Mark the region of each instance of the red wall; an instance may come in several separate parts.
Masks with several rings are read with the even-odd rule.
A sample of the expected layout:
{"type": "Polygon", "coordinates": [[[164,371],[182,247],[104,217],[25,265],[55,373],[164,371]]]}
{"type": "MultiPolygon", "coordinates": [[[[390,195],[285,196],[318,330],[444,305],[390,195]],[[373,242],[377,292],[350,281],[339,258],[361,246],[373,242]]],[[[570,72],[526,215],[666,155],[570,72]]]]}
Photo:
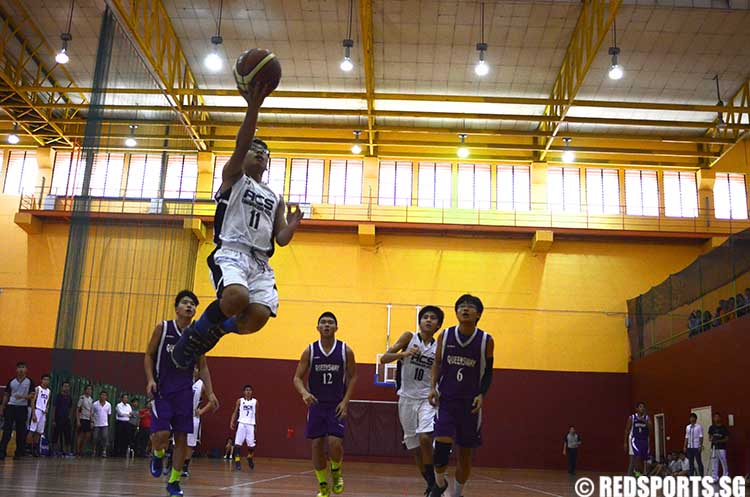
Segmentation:
{"type": "MultiPolygon", "coordinates": [[[[482,466],[561,469],[566,466],[562,453],[562,437],[571,423],[576,425],[584,440],[580,458],[580,469],[621,471],[626,463],[621,450],[624,420],[631,407],[630,382],[628,374],[584,373],[495,369],[493,386],[485,404],[483,423],[484,447],[476,452],[476,463],[482,466]]],[[[228,435],[231,410],[245,383],[253,384],[258,402],[258,455],[268,457],[309,458],[309,444],[304,438],[305,408],[291,383],[296,361],[210,357],[209,363],[216,392],[222,404],[218,412],[205,418],[204,441],[207,447],[221,446],[228,435]],[[294,429],[294,437],[287,438],[289,428],[294,429]]],[[[141,354],[85,351],[58,352],[54,364],[68,363],[75,374],[97,381],[115,384],[134,393],[142,392],[145,385],[141,354]]],[[[30,374],[34,379],[52,366],[53,354],[50,349],[0,347],[0,381],[13,375],[15,361],[23,359],[29,364],[30,374]]],[[[360,365],[355,399],[378,400],[396,400],[394,390],[373,385],[374,365],[360,365]]],[[[370,440],[400,436],[396,428],[389,428],[390,433],[371,433],[370,440]]],[[[377,415],[378,420],[392,415],[382,410],[377,415]]],[[[374,423],[382,432],[390,423],[374,423]]]]}
{"type": "Polygon", "coordinates": [[[730,441],[728,447],[728,459],[731,475],[745,475],[750,469],[750,410],[748,356],[750,349],[750,316],[746,316],[694,337],[677,343],[663,350],[631,363],[632,399],[646,402],[650,413],[665,413],[666,435],[672,439],[667,442],[667,450],[681,450],[684,439],[684,431],[692,407],[711,406],[713,411],[722,413],[725,425],[729,414],[734,414],[735,426],[730,426],[730,441]]]}

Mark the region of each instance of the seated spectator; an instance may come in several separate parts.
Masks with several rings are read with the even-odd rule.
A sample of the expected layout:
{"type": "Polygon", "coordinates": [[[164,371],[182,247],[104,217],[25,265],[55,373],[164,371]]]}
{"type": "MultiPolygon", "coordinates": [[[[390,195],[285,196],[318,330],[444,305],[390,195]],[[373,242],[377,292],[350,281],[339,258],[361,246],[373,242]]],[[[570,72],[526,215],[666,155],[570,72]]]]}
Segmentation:
{"type": "Polygon", "coordinates": [[[748,312],[747,302],[744,295],[742,293],[738,293],[735,298],[736,304],[736,311],[737,317],[745,316],[748,312]]]}
{"type": "Polygon", "coordinates": [[[716,314],[714,315],[714,319],[712,322],[712,327],[717,327],[721,325],[722,323],[723,315],[722,317],[723,311],[723,303],[724,301],[722,300],[719,306],[716,310],[716,314]]]}
{"type": "MultiPolygon", "coordinates": [[[[747,307],[748,306],[750,306],[750,288],[746,288],[744,292],[744,295],[747,307]]],[[[750,309],[749,307],[746,313],[746,314],[750,314],[750,309]]]]}
{"type": "Polygon", "coordinates": [[[730,297],[726,302],[727,310],[727,321],[734,319],[735,315],[735,299],[734,297],[730,297]]]}
{"type": "Polygon", "coordinates": [[[689,336],[693,336],[701,331],[701,311],[697,310],[690,314],[688,322],[689,336]]]}
{"type": "Polygon", "coordinates": [[[684,451],[679,453],[678,464],[674,467],[679,469],[675,473],[674,471],[672,476],[690,476],[690,463],[684,451]]]}
{"type": "MultiPolygon", "coordinates": [[[[674,452],[670,453],[669,471],[670,475],[675,475],[682,470],[682,464],[680,461],[678,453],[674,452]]],[[[688,466],[689,468],[689,461],[688,466]]]]}
{"type": "Polygon", "coordinates": [[[660,461],[651,465],[651,470],[647,474],[651,477],[664,477],[668,475],[668,462],[662,458],[660,461]]]}
{"type": "Polygon", "coordinates": [[[710,312],[710,311],[707,310],[703,312],[702,331],[706,331],[713,326],[712,320],[712,316],[710,312]]]}

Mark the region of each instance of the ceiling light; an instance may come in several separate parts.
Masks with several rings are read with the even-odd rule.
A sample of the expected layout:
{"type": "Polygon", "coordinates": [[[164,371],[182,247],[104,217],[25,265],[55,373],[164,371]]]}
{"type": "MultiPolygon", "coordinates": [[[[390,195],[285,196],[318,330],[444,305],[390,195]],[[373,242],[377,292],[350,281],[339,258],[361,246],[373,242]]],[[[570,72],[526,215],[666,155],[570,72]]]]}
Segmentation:
{"type": "Polygon", "coordinates": [[[481,13],[480,17],[481,27],[481,41],[476,44],[476,50],[479,51],[479,59],[474,68],[475,74],[481,77],[487,75],[489,71],[489,67],[485,60],[485,53],[489,46],[485,43],[484,34],[484,9],[485,5],[483,1],[480,5],[481,13]]]}
{"type": "Polygon", "coordinates": [[[15,145],[19,143],[20,139],[17,133],[18,129],[18,123],[14,121],[13,126],[13,132],[9,134],[7,138],[7,142],[12,145],[15,145]]]}
{"type": "Polygon", "coordinates": [[[613,23],[613,46],[609,47],[608,53],[611,57],[611,64],[608,73],[608,77],[613,80],[619,80],[623,78],[624,74],[624,67],[618,63],[618,56],[620,53],[620,49],[617,45],[617,37],[616,16],[613,23]]]}
{"type": "Polygon", "coordinates": [[[342,43],[344,50],[344,57],[340,65],[340,69],[345,72],[350,72],[354,66],[351,60],[350,50],[353,46],[353,40],[349,39],[345,39],[342,43]]]}
{"type": "Polygon", "coordinates": [[[69,56],[67,52],[68,46],[68,42],[72,41],[71,29],[73,13],[74,12],[75,0],[71,0],[71,5],[70,7],[66,31],[62,33],[60,37],[62,42],[61,50],[57,53],[55,57],[55,61],[59,64],[63,65],[69,63],[69,56]]]}
{"type": "MultiPolygon", "coordinates": [[[[713,79],[716,81],[717,106],[723,107],[724,103],[722,100],[720,95],[719,78],[718,74],[716,74],[713,79]]],[[[723,117],[723,113],[719,110],[717,113],[716,127],[719,129],[725,129],[727,125],[723,117]]]]}
{"type": "Polygon", "coordinates": [[[362,152],[362,148],[359,143],[360,136],[361,132],[360,130],[356,130],[353,132],[355,136],[355,142],[352,146],[350,151],[354,154],[359,154],[362,152]]]}
{"type": "Polygon", "coordinates": [[[562,161],[565,163],[573,163],[576,158],[575,152],[570,147],[570,143],[573,139],[565,137],[563,140],[565,144],[566,148],[562,155],[562,161]]]}
{"type": "Polygon", "coordinates": [[[138,126],[134,124],[130,124],[132,125],[129,125],[130,131],[130,136],[126,139],[124,143],[126,147],[133,148],[137,146],[137,141],[135,138],[135,130],[136,130],[138,126]]]}
{"type": "Polygon", "coordinates": [[[204,59],[204,65],[207,70],[215,73],[221,71],[223,67],[223,60],[219,53],[219,46],[223,43],[223,39],[221,35],[221,25],[223,10],[223,0],[220,0],[217,21],[217,32],[210,39],[212,46],[211,52],[206,55],[204,59]]]}
{"type": "Polygon", "coordinates": [[[464,145],[467,135],[464,133],[459,134],[460,144],[461,144],[457,150],[457,156],[463,159],[468,158],[470,154],[469,148],[464,145]]]}
{"type": "Polygon", "coordinates": [[[354,66],[351,60],[351,49],[354,45],[352,37],[352,27],[353,21],[354,1],[350,0],[347,37],[342,41],[342,45],[344,48],[344,57],[340,64],[340,69],[345,72],[351,72],[354,66]]]}

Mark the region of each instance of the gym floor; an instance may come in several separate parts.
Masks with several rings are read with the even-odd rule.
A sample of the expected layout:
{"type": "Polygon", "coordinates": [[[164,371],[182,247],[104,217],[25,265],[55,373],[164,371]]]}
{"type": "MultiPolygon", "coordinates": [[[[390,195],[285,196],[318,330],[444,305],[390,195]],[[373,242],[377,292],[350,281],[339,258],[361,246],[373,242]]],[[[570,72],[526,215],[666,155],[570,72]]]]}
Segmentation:
{"type": "MultiPolygon", "coordinates": [[[[0,497],[151,497],[164,494],[164,481],[148,477],[147,459],[28,459],[13,461],[9,458],[0,467],[0,497]]],[[[191,477],[183,479],[182,487],[187,497],[282,496],[315,496],[318,490],[309,461],[295,460],[275,460],[258,458],[254,472],[249,473],[243,460],[243,471],[233,472],[231,462],[222,460],[196,459],[190,464],[191,477]]],[[[573,481],[562,471],[476,468],[467,487],[473,497],[574,497],[573,481]]],[[[345,490],[342,496],[359,497],[387,497],[422,496],[425,483],[417,479],[415,469],[409,465],[373,464],[350,462],[344,465],[345,490]]]]}

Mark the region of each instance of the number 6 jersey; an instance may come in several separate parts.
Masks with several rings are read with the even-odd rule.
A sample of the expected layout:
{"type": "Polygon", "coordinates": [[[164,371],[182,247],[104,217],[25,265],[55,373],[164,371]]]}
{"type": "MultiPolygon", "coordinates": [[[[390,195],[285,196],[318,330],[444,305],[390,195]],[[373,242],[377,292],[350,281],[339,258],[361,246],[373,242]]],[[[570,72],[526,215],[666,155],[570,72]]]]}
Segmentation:
{"type": "Polygon", "coordinates": [[[321,405],[333,406],[337,405],[343,400],[346,387],[346,344],[340,340],[336,340],[331,350],[326,354],[320,340],[310,345],[310,369],[308,382],[309,390],[318,400],[321,405]]]}
{"type": "Polygon", "coordinates": [[[468,399],[476,397],[480,392],[480,385],[486,366],[486,346],[489,335],[476,327],[471,336],[463,336],[458,330],[458,326],[447,328],[443,333],[443,339],[442,343],[440,377],[437,382],[441,400],[468,399]]]}
{"type": "Polygon", "coordinates": [[[214,241],[217,246],[245,252],[257,251],[270,257],[274,250],[273,231],[276,213],[281,198],[269,188],[267,184],[257,182],[251,177],[243,175],[230,188],[216,195],[217,207],[214,224],[214,241]]]}
{"type": "Polygon", "coordinates": [[[404,358],[401,362],[400,368],[399,389],[397,394],[401,397],[417,400],[427,399],[431,388],[432,368],[435,358],[437,343],[434,339],[429,343],[425,342],[420,333],[413,333],[406,350],[410,350],[415,347],[418,348],[418,352],[412,356],[404,358]]]}

